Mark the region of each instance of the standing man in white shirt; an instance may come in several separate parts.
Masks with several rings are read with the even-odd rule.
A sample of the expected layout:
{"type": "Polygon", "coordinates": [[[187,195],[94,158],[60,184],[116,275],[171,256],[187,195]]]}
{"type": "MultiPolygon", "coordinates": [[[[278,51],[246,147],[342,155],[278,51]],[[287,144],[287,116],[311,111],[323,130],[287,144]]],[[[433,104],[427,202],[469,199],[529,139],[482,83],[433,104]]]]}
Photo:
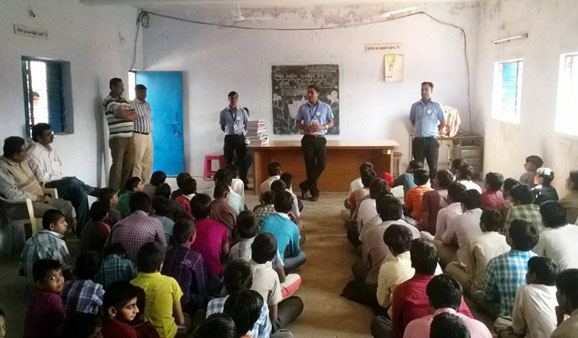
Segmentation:
{"type": "Polygon", "coordinates": [[[71,202],[75,209],[77,217],[77,230],[78,232],[89,219],[89,208],[87,195],[91,195],[97,197],[99,189],[93,187],[86,184],[75,177],[65,177],[62,172],[62,163],[56,151],[51,145],[54,140],[54,134],[50,125],[45,123],[37,123],[32,129],[32,138],[35,143],[29,148],[27,157],[29,165],[38,181],[47,188],[56,188],[60,198],[71,202]]]}
{"type": "Polygon", "coordinates": [[[132,172],[132,177],[140,177],[143,184],[150,181],[153,163],[153,148],[152,129],[153,127],[151,105],[146,101],[147,91],[147,87],[141,84],[137,84],[135,88],[136,99],[130,102],[131,106],[136,110],[137,118],[134,123],[133,141],[135,148],[135,153],[134,166],[132,172]]]}

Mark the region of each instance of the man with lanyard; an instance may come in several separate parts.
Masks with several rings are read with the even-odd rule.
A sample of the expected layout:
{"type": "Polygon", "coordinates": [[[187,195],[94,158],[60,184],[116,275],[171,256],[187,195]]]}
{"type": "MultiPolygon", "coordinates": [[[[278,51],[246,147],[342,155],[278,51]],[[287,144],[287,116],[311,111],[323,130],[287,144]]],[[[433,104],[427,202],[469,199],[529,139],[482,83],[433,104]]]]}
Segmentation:
{"type": "Polygon", "coordinates": [[[308,103],[301,105],[295,118],[297,128],[302,129],[305,133],[301,141],[305,162],[307,179],[299,184],[301,191],[301,197],[305,200],[308,190],[311,194],[310,201],[317,201],[319,194],[319,190],[317,186],[317,181],[326,166],[326,141],[325,137],[329,128],[333,127],[334,115],[331,108],[328,104],[318,100],[319,94],[318,88],[314,85],[309,85],[307,91],[308,103]]]}
{"type": "Polygon", "coordinates": [[[248,116],[242,108],[237,107],[238,99],[238,94],[234,91],[232,91],[228,94],[229,106],[220,112],[220,121],[221,129],[225,132],[224,147],[224,154],[226,165],[233,163],[234,159],[237,158],[237,165],[239,169],[239,174],[240,178],[244,183],[246,188],[248,184],[247,177],[246,152],[247,154],[244,132],[247,126],[248,116]]]}
{"type": "Polygon", "coordinates": [[[415,128],[415,136],[412,142],[412,155],[414,159],[423,163],[425,157],[430,171],[430,179],[432,182],[436,174],[439,154],[439,149],[440,143],[438,139],[439,135],[445,124],[445,119],[442,106],[437,102],[431,100],[431,96],[434,86],[432,82],[423,82],[421,85],[421,93],[422,99],[411,106],[410,115],[409,119],[415,128]]]}
{"type": "Polygon", "coordinates": [[[152,125],[152,114],[150,104],[146,101],[147,91],[147,87],[141,84],[137,84],[135,88],[136,99],[130,102],[137,114],[137,118],[134,123],[134,129],[133,138],[135,149],[135,155],[134,166],[132,172],[132,177],[140,177],[144,182],[148,182],[150,180],[153,163],[153,154],[152,125]]]}

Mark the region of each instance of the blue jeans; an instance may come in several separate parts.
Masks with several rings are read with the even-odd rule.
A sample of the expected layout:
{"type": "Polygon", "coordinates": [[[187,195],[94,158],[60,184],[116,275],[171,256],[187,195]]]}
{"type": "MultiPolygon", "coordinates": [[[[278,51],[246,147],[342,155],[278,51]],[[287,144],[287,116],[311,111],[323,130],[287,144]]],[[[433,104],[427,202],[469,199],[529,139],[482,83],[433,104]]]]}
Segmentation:
{"type": "Polygon", "coordinates": [[[284,268],[285,274],[289,274],[291,272],[295,270],[306,262],[306,256],[305,254],[302,250],[297,256],[289,257],[290,256],[285,256],[284,261],[284,268]]]}
{"type": "Polygon", "coordinates": [[[89,208],[87,196],[93,192],[95,188],[87,185],[75,177],[65,177],[59,180],[49,182],[44,185],[48,188],[57,188],[59,197],[60,198],[71,202],[76,211],[77,220],[76,223],[76,228],[77,234],[80,234],[82,227],[89,219],[89,208]]]}

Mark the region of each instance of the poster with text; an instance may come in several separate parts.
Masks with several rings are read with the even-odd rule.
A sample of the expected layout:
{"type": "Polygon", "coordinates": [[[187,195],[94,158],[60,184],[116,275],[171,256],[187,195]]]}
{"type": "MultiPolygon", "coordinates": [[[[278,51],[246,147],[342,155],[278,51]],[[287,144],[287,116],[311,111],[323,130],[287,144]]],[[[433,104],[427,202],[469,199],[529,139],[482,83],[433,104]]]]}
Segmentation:
{"type": "Polygon", "coordinates": [[[401,82],[403,79],[403,54],[387,54],[384,56],[385,74],[385,82],[401,82]]]}
{"type": "Polygon", "coordinates": [[[273,130],[274,134],[283,135],[298,134],[302,132],[295,127],[295,117],[300,106],[307,103],[307,87],[314,83],[319,89],[319,100],[320,100],[330,105],[335,117],[334,122],[334,127],[328,130],[328,134],[339,134],[339,69],[338,65],[328,64],[319,64],[317,65],[290,65],[272,66],[272,96],[273,118],[273,130]]]}

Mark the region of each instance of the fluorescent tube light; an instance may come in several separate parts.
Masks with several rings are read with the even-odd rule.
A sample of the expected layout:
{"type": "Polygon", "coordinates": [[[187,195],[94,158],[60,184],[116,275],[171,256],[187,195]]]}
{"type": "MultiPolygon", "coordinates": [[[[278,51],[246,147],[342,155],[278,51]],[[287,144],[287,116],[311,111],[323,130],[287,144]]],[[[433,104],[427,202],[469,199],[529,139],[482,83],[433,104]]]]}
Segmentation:
{"type": "Polygon", "coordinates": [[[418,7],[409,7],[405,8],[389,11],[381,13],[379,16],[386,18],[396,15],[403,14],[407,13],[412,12],[418,9],[418,7]]]}
{"type": "Polygon", "coordinates": [[[528,38],[528,33],[523,33],[525,34],[522,34],[505,38],[492,41],[493,44],[498,44],[508,42],[514,40],[523,39],[528,38]]]}

